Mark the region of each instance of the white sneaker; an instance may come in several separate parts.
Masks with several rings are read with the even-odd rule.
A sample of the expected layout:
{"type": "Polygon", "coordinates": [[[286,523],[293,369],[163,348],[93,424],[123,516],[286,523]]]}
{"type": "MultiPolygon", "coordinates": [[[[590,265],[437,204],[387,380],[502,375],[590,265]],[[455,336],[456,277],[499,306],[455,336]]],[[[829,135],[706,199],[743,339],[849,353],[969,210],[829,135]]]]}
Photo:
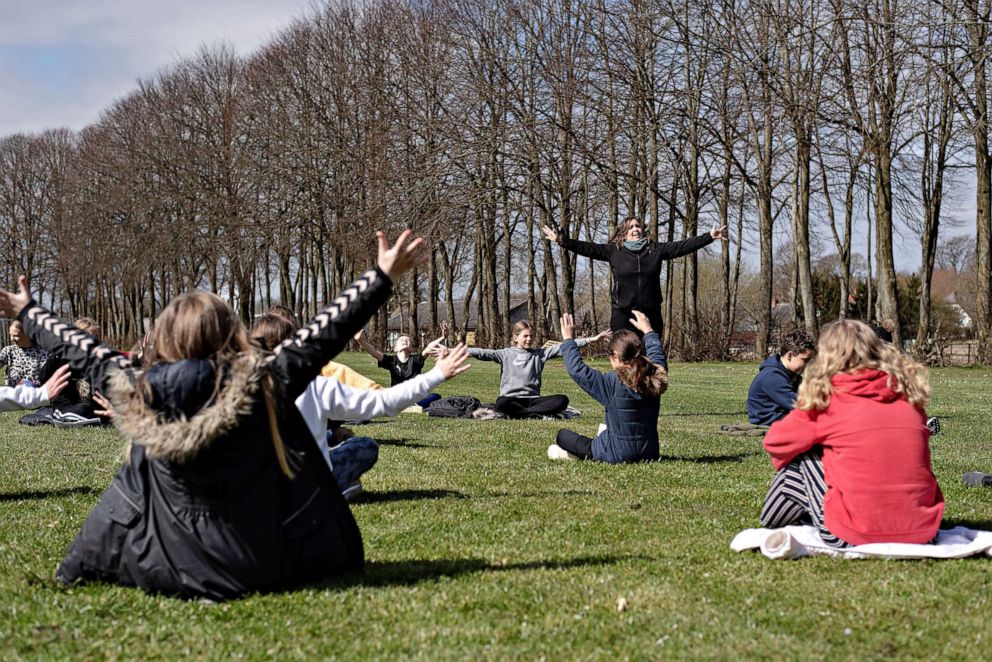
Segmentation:
{"type": "Polygon", "coordinates": [[[556,444],[553,444],[548,447],[547,454],[548,459],[553,460],[579,460],[580,458],[576,455],[567,451],[556,444]]]}
{"type": "Polygon", "coordinates": [[[67,428],[71,428],[97,425],[101,425],[102,421],[99,417],[87,418],[77,414],[69,412],[63,412],[59,410],[55,410],[52,417],[53,423],[56,427],[67,428]]]}

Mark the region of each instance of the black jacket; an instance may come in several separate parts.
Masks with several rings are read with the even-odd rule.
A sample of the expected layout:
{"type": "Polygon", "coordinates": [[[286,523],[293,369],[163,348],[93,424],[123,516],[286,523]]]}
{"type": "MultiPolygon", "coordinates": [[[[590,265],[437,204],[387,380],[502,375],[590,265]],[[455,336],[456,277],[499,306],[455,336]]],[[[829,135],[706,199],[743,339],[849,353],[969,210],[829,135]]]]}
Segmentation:
{"type": "Polygon", "coordinates": [[[659,243],[650,239],[642,250],[634,252],[622,246],[618,248],[613,243],[597,244],[563,237],[558,241],[563,248],[593,259],[610,262],[614,280],[611,296],[612,317],[611,330],[633,329],[626,320],[630,318],[632,310],[640,310],[649,318],[655,331],[661,331],[661,309],[662,297],[660,283],[662,263],[696,251],[713,242],[711,235],[707,233],[683,241],[659,243]]]}
{"type": "Polygon", "coordinates": [[[230,599],[252,592],[283,589],[363,568],[363,546],[357,525],[293,400],[362,326],[391,292],[391,282],[380,270],[368,271],[310,323],[272,353],[247,352],[219,369],[207,361],[190,360],[154,366],[146,376],[151,393],[132,399],[138,374],[124,357],[32,302],[19,316],[28,334],[42,347],[62,350],[73,368],[83,370],[95,388],[107,394],[118,413],[115,423],[129,444],[127,459],[74,540],[56,574],[59,581],[103,580],[189,598],[230,599]],[[261,382],[270,380],[277,421],[294,476],[291,480],[280,470],[269,431],[269,419],[261,382]]]}

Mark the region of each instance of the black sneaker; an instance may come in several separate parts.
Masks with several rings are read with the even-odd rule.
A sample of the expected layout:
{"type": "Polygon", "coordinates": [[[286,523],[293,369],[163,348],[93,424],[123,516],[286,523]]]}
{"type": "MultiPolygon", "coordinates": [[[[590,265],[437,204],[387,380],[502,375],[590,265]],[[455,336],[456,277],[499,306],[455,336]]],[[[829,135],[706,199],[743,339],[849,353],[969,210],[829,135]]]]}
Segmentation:
{"type": "Polygon", "coordinates": [[[963,475],[963,481],[966,485],[974,487],[992,487],[992,475],[981,472],[968,472],[963,475]]]}
{"type": "Polygon", "coordinates": [[[930,431],[930,435],[933,436],[940,434],[941,427],[939,419],[935,416],[927,419],[926,424],[930,431]]]}

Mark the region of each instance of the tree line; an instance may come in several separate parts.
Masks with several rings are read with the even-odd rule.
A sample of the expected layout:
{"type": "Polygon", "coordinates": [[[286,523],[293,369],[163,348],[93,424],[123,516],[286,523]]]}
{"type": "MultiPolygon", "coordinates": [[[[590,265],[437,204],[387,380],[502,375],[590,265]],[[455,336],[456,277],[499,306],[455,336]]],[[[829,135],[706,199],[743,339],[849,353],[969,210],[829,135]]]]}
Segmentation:
{"type": "MultiPolygon", "coordinates": [[[[539,338],[552,335],[551,320],[588,303],[592,318],[609,293],[608,271],[553,246],[539,232],[545,223],[582,240],[604,241],[625,216],[639,216],[652,236],[663,241],[692,237],[716,224],[729,226],[731,241],[714,248],[715,301],[700,301],[700,255],[669,263],[664,274],[666,342],[674,355],[705,356],[704,336],[726,349],[742,313],[741,278],[755,253],[759,267],[752,309],[759,354],[769,346],[776,272],[788,266],[794,321],[815,333],[825,318],[849,316],[857,257],[851,247],[863,237],[876,259],[868,261],[869,317],[896,319],[895,341],[908,341],[900,321],[893,237],[913,237],[921,258],[915,344],[924,347],[934,332],[930,292],[935,260],[952,218],[949,199],[965,177],[975,179],[973,234],[974,334],[984,348],[992,331],[992,172],[988,121],[991,0],[720,0],[372,0],[334,0],[309,11],[256,52],[242,58],[225,46],[207,47],[148,78],[104,110],[98,121],[77,132],[62,129],[0,138],[0,239],[8,257],[0,266],[3,283],[27,272],[42,299],[63,314],[92,316],[119,342],[133,341],[172,295],[201,286],[224,294],[246,321],[277,301],[309,316],[374,259],[372,230],[411,227],[433,241],[431,262],[401,285],[389,308],[405,310],[411,330],[421,326],[417,302],[426,301],[430,325],[475,312],[479,342],[498,343],[509,336],[511,298],[524,297],[539,338]],[[819,242],[835,256],[836,310],[819,311],[812,246],[819,242]],[[774,237],[787,239],[789,254],[775,253],[774,237]],[[699,317],[702,303],[716,307],[716,318],[699,317]]],[[[382,310],[372,333],[383,333],[389,309],[382,310]]]]}

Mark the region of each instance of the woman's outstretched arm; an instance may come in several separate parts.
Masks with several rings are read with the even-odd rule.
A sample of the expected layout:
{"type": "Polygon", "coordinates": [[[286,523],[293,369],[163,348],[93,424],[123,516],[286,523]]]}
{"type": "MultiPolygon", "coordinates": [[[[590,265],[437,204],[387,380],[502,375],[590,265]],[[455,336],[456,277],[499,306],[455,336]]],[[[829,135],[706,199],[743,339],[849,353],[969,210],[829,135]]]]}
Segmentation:
{"type": "Polygon", "coordinates": [[[605,261],[609,260],[610,244],[601,244],[581,241],[569,238],[559,234],[557,230],[547,226],[543,226],[542,231],[544,235],[548,240],[559,244],[563,250],[568,250],[583,256],[598,260],[605,261]]]}

